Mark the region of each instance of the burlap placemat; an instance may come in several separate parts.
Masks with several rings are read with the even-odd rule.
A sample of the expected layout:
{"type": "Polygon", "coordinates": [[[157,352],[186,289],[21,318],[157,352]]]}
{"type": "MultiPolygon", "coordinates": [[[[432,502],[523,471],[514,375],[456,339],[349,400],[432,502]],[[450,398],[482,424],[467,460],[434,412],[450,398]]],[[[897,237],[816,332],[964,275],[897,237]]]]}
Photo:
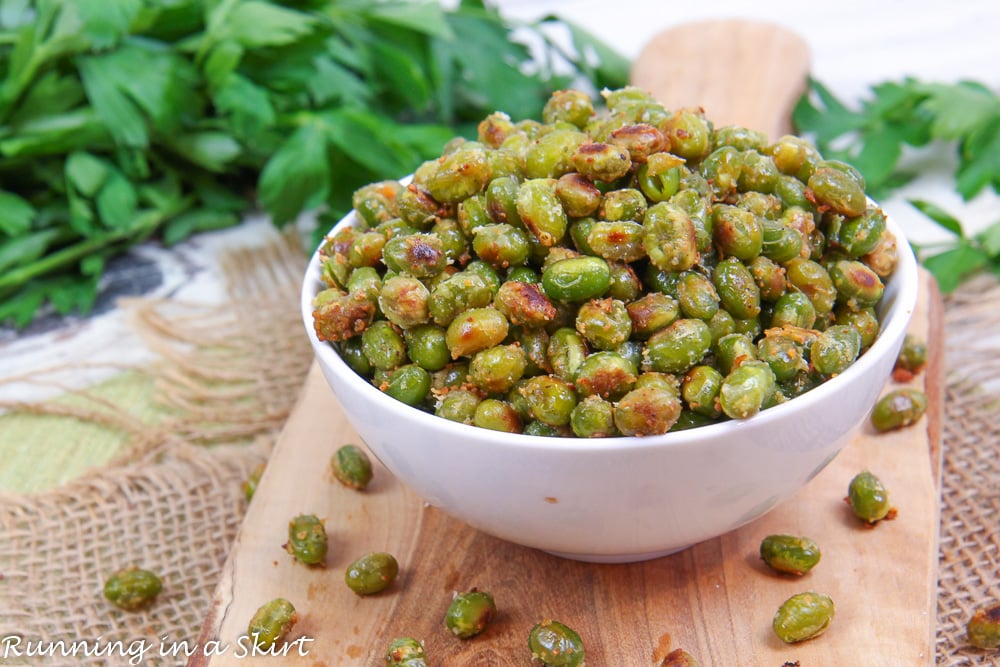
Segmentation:
{"type": "Polygon", "coordinates": [[[974,609],[990,601],[1000,602],[1000,456],[1000,383],[1000,286],[993,277],[983,277],[968,284],[946,301],[945,320],[948,377],[946,387],[943,449],[937,644],[936,648],[937,665],[1000,665],[1000,653],[979,651],[967,645],[965,626],[974,609]]]}
{"type": "Polygon", "coordinates": [[[0,494],[0,664],[89,665],[182,665],[198,634],[221,569],[245,510],[241,485],[250,471],[266,458],[298,394],[312,357],[296,305],[306,257],[296,240],[288,235],[264,246],[232,250],[220,257],[227,297],[225,306],[139,298],[122,304],[133,325],[160,360],[152,366],[129,370],[146,378],[128,378],[129,387],[151,386],[160,410],[137,415],[107,399],[105,391],[77,391],[71,401],[55,400],[38,404],[6,404],[11,411],[94,423],[122,441],[109,464],[50,492],[28,495],[0,494]],[[133,614],[115,609],[102,598],[103,581],[117,568],[134,564],[158,572],[165,584],[154,608],[133,614]]]}
{"type": "MultiPolygon", "coordinates": [[[[125,306],[163,361],[146,371],[155,379],[156,393],[174,415],[148,427],[114,411],[97,418],[111,421],[126,434],[128,443],[112,466],[49,493],[0,496],[0,663],[60,665],[184,665],[186,649],[197,637],[227,553],[245,509],[240,487],[249,470],[265,457],[293,403],[312,357],[299,322],[296,295],[305,258],[288,240],[262,248],[233,252],[224,259],[232,308],[222,309],[165,301],[135,301],[125,306]],[[167,584],[154,609],[137,613],[119,612],[100,597],[105,577],[119,566],[135,563],[159,571],[167,584]],[[56,656],[17,658],[12,650],[40,642],[56,656]],[[59,640],[78,654],[60,658],[59,640]]],[[[936,664],[953,666],[998,664],[999,654],[973,650],[965,641],[965,622],[975,607],[1000,597],[997,517],[1000,513],[1000,466],[995,425],[1000,417],[999,355],[1000,285],[986,277],[969,284],[946,302],[947,381],[943,449],[941,548],[936,664]]],[[[72,417],[87,418],[79,409],[72,417]]]]}

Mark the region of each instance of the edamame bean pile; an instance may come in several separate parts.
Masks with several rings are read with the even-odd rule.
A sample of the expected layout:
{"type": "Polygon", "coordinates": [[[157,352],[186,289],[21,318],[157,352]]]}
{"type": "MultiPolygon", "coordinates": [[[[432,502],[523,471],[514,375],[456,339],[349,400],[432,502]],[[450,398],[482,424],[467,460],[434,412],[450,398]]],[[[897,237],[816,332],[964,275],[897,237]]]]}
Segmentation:
{"type": "Polygon", "coordinates": [[[874,309],[896,262],[896,243],[882,211],[867,200],[863,176],[847,163],[824,159],[807,140],[786,135],[771,143],[763,133],[739,126],[716,127],[701,109],[668,110],[639,88],[604,91],[599,107],[581,90],[556,91],[546,103],[540,120],[513,121],[500,111],[481,120],[476,141],[455,138],[439,158],[420,165],[408,185],[381,181],[358,189],[353,198],[357,224],[329,235],[321,246],[323,290],[315,296],[313,318],[318,338],[332,343],[349,366],[391,397],[446,419],[495,430],[546,436],[604,437],[659,434],[728,419],[744,419],[805,392],[845,370],[874,341],[880,326],[874,309]]]}

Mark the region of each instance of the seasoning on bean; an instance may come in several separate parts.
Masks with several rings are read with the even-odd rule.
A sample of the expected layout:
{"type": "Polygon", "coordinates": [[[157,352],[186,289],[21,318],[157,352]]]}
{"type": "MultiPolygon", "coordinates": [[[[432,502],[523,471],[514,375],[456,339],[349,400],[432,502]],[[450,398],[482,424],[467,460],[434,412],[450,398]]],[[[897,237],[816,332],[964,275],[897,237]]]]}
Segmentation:
{"type": "MultiPolygon", "coordinates": [[[[603,109],[580,90],[557,91],[545,104],[540,120],[514,120],[499,110],[478,123],[476,140],[457,139],[415,170],[411,183],[378,182],[358,189],[353,199],[356,225],[333,232],[320,246],[322,288],[313,301],[316,336],[336,347],[347,364],[396,400],[454,421],[502,431],[550,436],[602,437],[657,434],[726,419],[747,419],[845,372],[874,342],[880,329],[877,309],[896,263],[897,241],[887,229],[885,214],[866,197],[864,180],[853,166],[824,157],[805,139],[786,135],[771,141],[761,132],[736,125],[715,127],[701,109],[668,110],[641,88],[602,91],[603,109]]],[[[907,394],[908,406],[876,409],[872,422],[885,430],[906,426],[924,414],[920,401],[907,394]]],[[[901,353],[897,373],[918,373],[927,353],[912,344],[901,353]]]]}

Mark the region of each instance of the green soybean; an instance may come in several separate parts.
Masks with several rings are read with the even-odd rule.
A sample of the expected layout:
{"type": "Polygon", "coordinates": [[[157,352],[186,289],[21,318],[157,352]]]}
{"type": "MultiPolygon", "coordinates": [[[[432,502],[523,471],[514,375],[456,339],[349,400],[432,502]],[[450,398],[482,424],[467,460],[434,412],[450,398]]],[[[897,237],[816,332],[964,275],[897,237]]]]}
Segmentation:
{"type": "Polygon", "coordinates": [[[464,639],[471,638],[483,632],[496,615],[497,609],[493,596],[485,591],[473,589],[467,592],[456,593],[446,611],[445,618],[445,626],[454,636],[464,639]]]}
{"type": "Polygon", "coordinates": [[[850,507],[855,516],[870,525],[890,516],[892,509],[889,498],[889,493],[880,478],[871,472],[866,470],[853,477],[849,483],[847,499],[850,507]]]}
{"type": "Polygon", "coordinates": [[[922,391],[915,388],[899,388],[889,392],[877,401],[870,418],[873,426],[879,431],[884,432],[904,428],[917,422],[925,414],[927,407],[927,395],[922,391]]]}
{"type": "Polygon", "coordinates": [[[263,604],[257,609],[248,624],[248,635],[254,645],[262,649],[268,649],[287,635],[298,620],[298,615],[292,603],[283,598],[275,598],[263,604]]]}
{"type": "Polygon", "coordinates": [[[615,409],[612,403],[596,395],[590,395],[579,402],[574,408],[571,414],[570,423],[573,432],[576,436],[586,438],[607,437],[618,435],[618,430],[615,425],[614,416],[615,409]]]}
{"type": "Polygon", "coordinates": [[[397,576],[399,569],[398,562],[391,554],[384,552],[371,552],[360,557],[348,566],[344,576],[346,585],[356,594],[362,596],[371,595],[381,592],[391,585],[397,576]]]}
{"type": "Polygon", "coordinates": [[[435,412],[437,416],[460,423],[471,424],[473,423],[476,410],[482,399],[477,393],[468,390],[454,389],[444,394],[438,400],[435,412]]]}
{"type": "Polygon", "coordinates": [[[580,302],[602,296],[610,286],[611,274],[609,264],[603,258],[586,256],[565,259],[555,262],[542,272],[542,285],[546,294],[550,299],[568,302],[580,302]]]}
{"type": "Polygon", "coordinates": [[[586,652],[580,635],[571,628],[558,621],[552,620],[543,620],[535,625],[528,634],[528,646],[533,659],[538,661],[546,667],[582,667],[585,663],[586,652]]]}
{"type": "Polygon", "coordinates": [[[110,602],[121,609],[128,611],[132,611],[146,607],[152,603],[162,590],[162,580],[153,571],[132,566],[117,571],[107,579],[103,588],[103,596],[110,602]]]}
{"type": "Polygon", "coordinates": [[[428,667],[426,652],[421,642],[411,637],[400,637],[392,640],[387,649],[384,658],[385,667],[428,667]]]}
{"type": "Polygon", "coordinates": [[[359,446],[351,444],[346,444],[337,449],[331,459],[330,467],[333,477],[342,484],[350,488],[361,490],[367,487],[373,477],[372,465],[369,457],[359,446]]]}
{"type": "Polygon", "coordinates": [[[482,350],[495,346],[505,339],[509,329],[509,325],[505,317],[497,310],[493,308],[474,308],[465,311],[456,317],[448,326],[446,330],[446,343],[453,360],[463,356],[470,356],[482,350]]]}
{"type": "Polygon", "coordinates": [[[708,352],[711,346],[711,334],[707,324],[700,320],[687,318],[677,320],[652,335],[647,342],[644,352],[644,367],[654,371],[669,373],[683,373],[700,362],[708,352]]]}
{"type": "Polygon", "coordinates": [[[835,614],[835,607],[831,598],[826,595],[810,591],[795,595],[786,600],[779,608],[774,617],[772,624],[773,629],[778,638],[787,643],[794,643],[814,638],[820,635],[828,629],[835,614]]]}
{"type": "Polygon", "coordinates": [[[476,405],[471,423],[475,426],[486,429],[511,433],[520,433],[523,428],[523,420],[514,407],[510,402],[492,398],[487,398],[476,405]]]}
{"type": "Polygon", "coordinates": [[[756,317],[760,312],[760,291],[753,276],[747,267],[737,258],[731,257],[721,261],[717,264],[713,273],[713,283],[717,292],[722,306],[736,319],[743,319],[756,317]]]}
{"type": "Polygon", "coordinates": [[[773,534],[765,537],[760,544],[760,555],[763,561],[771,568],[779,572],[801,576],[808,572],[817,565],[821,557],[821,550],[814,540],[807,537],[782,534],[773,534]]]}
{"type": "Polygon", "coordinates": [[[646,211],[643,221],[643,244],[651,264],[662,270],[675,272],[690,269],[698,261],[699,253],[694,224],[688,214],[678,206],[670,202],[659,202],[646,211]]]}
{"type": "Polygon", "coordinates": [[[972,646],[981,649],[994,649],[1000,647],[1000,604],[994,603],[975,610],[966,625],[967,638],[972,646]]]}
{"type": "Polygon", "coordinates": [[[613,350],[629,339],[631,332],[632,322],[624,303],[616,299],[595,299],[582,304],[578,311],[575,325],[578,332],[595,348],[602,350],[613,350]]]}
{"type": "Polygon", "coordinates": [[[654,385],[646,384],[630,391],[618,401],[614,414],[615,425],[623,435],[634,436],[656,435],[667,433],[681,415],[682,407],[676,390],[654,385]]]}
{"type": "Polygon", "coordinates": [[[776,392],[776,379],[768,364],[760,361],[752,360],[742,363],[726,376],[720,389],[719,400],[722,411],[732,419],[745,419],[753,416],[769,405],[776,392]]]}
{"type": "Polygon", "coordinates": [[[327,534],[322,520],[312,514],[295,516],[289,523],[287,533],[286,551],[298,561],[307,565],[321,565],[325,559],[328,547],[327,534]]]}
{"type": "Polygon", "coordinates": [[[517,198],[517,212],[522,222],[533,234],[542,245],[548,247],[556,244],[565,236],[568,226],[568,218],[556,192],[556,181],[548,178],[536,178],[524,181],[520,187],[517,198]]]}

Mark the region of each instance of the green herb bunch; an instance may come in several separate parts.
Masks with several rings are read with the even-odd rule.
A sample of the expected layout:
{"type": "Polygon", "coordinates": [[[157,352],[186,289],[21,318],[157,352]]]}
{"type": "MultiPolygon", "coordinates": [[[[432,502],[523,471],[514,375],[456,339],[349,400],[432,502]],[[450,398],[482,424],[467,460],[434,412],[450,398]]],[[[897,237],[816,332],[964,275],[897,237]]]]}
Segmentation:
{"type": "MultiPolygon", "coordinates": [[[[921,147],[936,143],[955,151],[956,163],[953,177],[956,190],[967,202],[989,188],[1000,194],[1000,95],[978,82],[934,83],[907,78],[897,82],[884,82],[871,88],[871,96],[863,100],[857,109],[849,108],[818,81],[811,81],[809,91],[799,101],[793,113],[793,121],[799,131],[814,136],[818,147],[825,155],[850,162],[865,175],[869,192],[880,198],[914,179],[918,173],[903,166],[906,146],[921,147]]],[[[951,292],[974,272],[987,269],[1000,277],[1000,220],[974,235],[969,235],[956,217],[931,202],[913,199],[910,203],[954,236],[945,243],[915,247],[921,262],[934,274],[943,292],[951,292]]]]}
{"type": "Polygon", "coordinates": [[[628,63],[580,27],[552,16],[527,26],[513,24],[481,0],[463,0],[452,10],[427,0],[0,0],[0,321],[25,326],[46,301],[61,313],[89,310],[107,259],[150,237],[171,245],[196,232],[236,225],[252,208],[261,207],[280,227],[310,209],[334,219],[349,210],[352,191],[366,182],[405,175],[457,133],[470,134],[483,116],[500,108],[514,117],[536,117],[551,91],[587,79],[595,88],[623,86],[628,63]],[[563,30],[569,40],[554,39],[553,30],[563,30]]]}

